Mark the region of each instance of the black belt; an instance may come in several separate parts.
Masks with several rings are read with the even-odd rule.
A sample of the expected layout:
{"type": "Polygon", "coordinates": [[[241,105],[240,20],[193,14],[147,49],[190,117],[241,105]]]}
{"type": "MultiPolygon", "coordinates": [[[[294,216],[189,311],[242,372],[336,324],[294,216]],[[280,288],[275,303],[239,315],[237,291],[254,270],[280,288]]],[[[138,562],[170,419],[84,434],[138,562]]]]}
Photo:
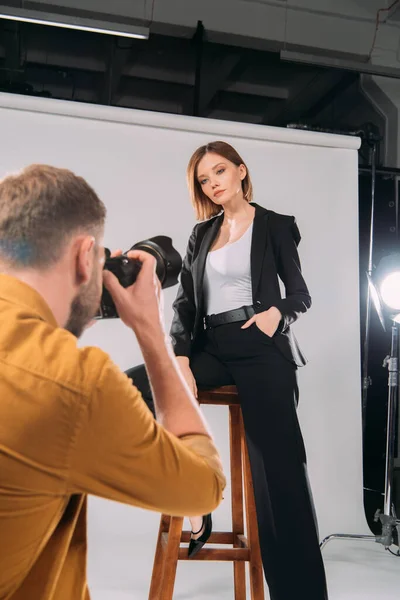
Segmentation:
{"type": "Polygon", "coordinates": [[[243,307],[236,309],[216,314],[209,315],[204,318],[204,325],[206,329],[215,327],[226,324],[242,321],[246,321],[252,317],[255,313],[253,306],[243,306],[243,307]]]}

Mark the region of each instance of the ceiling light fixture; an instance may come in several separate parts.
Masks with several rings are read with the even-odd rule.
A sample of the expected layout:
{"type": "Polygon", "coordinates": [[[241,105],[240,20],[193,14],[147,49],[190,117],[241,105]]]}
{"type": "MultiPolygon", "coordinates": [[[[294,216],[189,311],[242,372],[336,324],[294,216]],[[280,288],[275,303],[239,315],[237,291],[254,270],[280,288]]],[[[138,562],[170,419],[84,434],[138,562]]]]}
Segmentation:
{"type": "Polygon", "coordinates": [[[126,25],[119,23],[97,20],[75,16],[64,15],[24,9],[12,8],[0,4],[0,19],[15,21],[75,30],[91,32],[128,38],[144,39],[148,39],[149,35],[149,28],[141,26],[131,25],[126,25]]]}

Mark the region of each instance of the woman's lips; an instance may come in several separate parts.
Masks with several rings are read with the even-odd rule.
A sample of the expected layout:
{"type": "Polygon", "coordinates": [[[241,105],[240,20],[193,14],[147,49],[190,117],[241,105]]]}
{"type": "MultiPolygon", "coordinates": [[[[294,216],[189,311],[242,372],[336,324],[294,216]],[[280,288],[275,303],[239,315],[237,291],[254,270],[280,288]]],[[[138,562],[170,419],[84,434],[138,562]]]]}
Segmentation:
{"type": "Polygon", "coordinates": [[[217,191],[214,195],[214,197],[218,197],[223,193],[224,193],[225,190],[221,190],[217,191]]]}

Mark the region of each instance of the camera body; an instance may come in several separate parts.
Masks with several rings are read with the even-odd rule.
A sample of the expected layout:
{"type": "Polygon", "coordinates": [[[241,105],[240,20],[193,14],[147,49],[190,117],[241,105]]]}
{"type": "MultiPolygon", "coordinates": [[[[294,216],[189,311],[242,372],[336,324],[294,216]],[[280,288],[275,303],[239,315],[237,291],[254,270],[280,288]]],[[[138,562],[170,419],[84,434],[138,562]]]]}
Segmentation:
{"type": "MultiPolygon", "coordinates": [[[[107,258],[105,262],[104,269],[108,270],[116,276],[119,282],[124,288],[128,287],[134,283],[141,268],[141,263],[137,260],[130,259],[126,256],[118,256],[120,257],[107,258]]],[[[102,296],[98,315],[95,317],[102,319],[118,318],[118,314],[114,303],[110,294],[107,289],[103,286],[102,296]]]]}
{"type": "MultiPolygon", "coordinates": [[[[161,283],[163,289],[170,287],[178,283],[178,278],[182,265],[182,260],[180,255],[173,246],[171,238],[164,236],[157,236],[135,244],[129,250],[141,250],[147,252],[156,258],[156,273],[161,283]]],[[[106,260],[104,265],[104,269],[111,271],[116,277],[121,285],[126,288],[134,284],[141,268],[141,261],[129,258],[126,255],[110,258],[110,251],[106,248],[106,260]]],[[[107,289],[103,286],[101,301],[98,313],[95,318],[102,319],[118,318],[119,316],[112,298],[107,289]]]]}

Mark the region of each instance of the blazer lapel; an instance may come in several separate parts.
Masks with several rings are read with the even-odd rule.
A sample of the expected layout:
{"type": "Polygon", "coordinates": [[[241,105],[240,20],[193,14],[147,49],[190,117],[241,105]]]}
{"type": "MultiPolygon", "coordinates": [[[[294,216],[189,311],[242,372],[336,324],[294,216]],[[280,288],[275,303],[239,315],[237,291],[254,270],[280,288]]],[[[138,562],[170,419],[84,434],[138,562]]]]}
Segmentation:
{"type": "Polygon", "coordinates": [[[214,222],[207,230],[202,240],[197,257],[192,265],[193,272],[195,299],[196,305],[198,309],[202,307],[203,300],[204,276],[205,266],[208,252],[219,231],[223,220],[223,216],[215,218],[214,222]]]}
{"type": "Polygon", "coordinates": [[[262,271],[263,263],[267,242],[267,229],[268,211],[264,209],[256,204],[254,204],[256,211],[253,226],[251,248],[251,268],[252,290],[253,302],[255,302],[262,271]]]}
{"type": "MultiPolygon", "coordinates": [[[[253,301],[255,301],[256,296],[262,272],[263,262],[267,241],[267,229],[268,211],[253,202],[256,211],[253,226],[251,248],[251,267],[252,289],[253,301]]],[[[198,254],[192,265],[193,273],[195,300],[198,311],[202,309],[203,303],[204,274],[206,261],[209,250],[218,233],[223,221],[223,215],[215,218],[214,222],[206,232],[201,242],[198,254]]]]}

